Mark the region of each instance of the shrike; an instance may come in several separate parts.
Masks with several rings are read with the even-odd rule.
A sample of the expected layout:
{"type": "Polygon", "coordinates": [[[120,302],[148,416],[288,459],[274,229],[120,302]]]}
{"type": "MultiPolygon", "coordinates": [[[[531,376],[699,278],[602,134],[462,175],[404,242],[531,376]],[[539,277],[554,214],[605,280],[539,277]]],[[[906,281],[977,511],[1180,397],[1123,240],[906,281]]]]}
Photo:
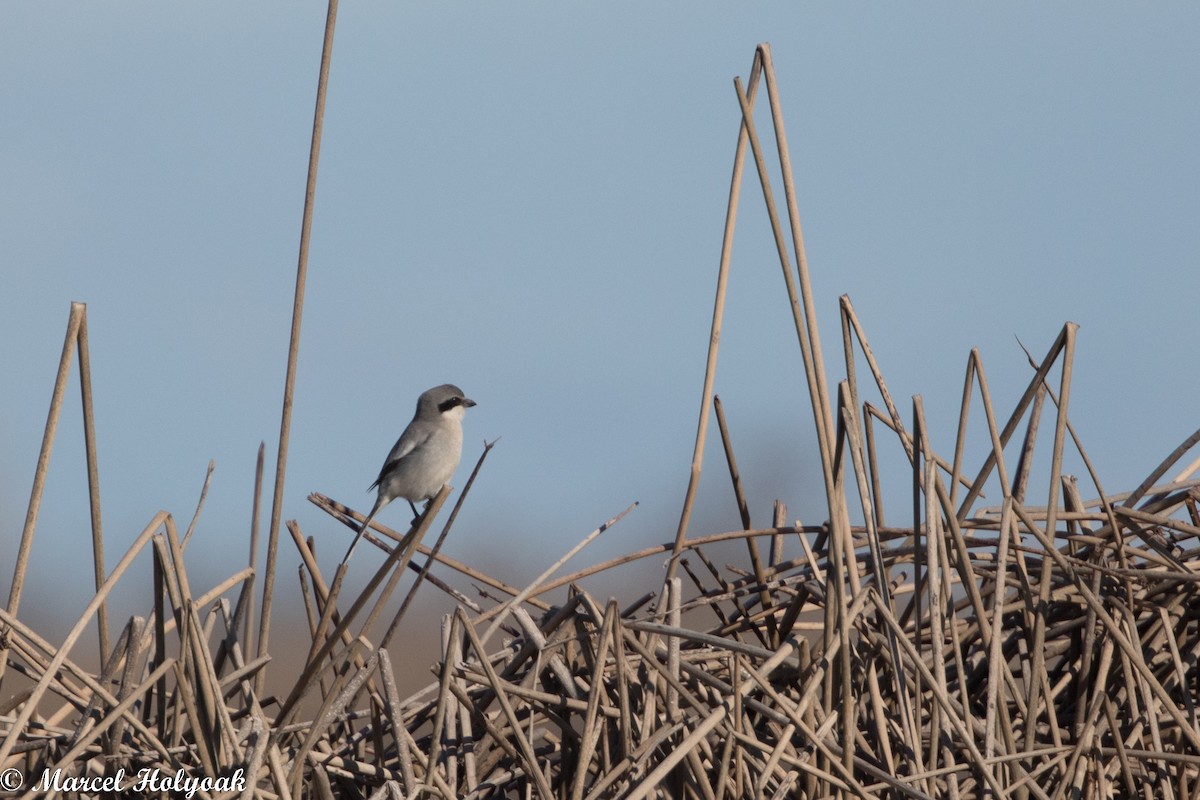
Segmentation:
{"type": "Polygon", "coordinates": [[[354,548],[378,512],[398,496],[408,500],[415,516],[419,516],[413,501],[428,500],[437,494],[453,475],[460,461],[462,442],[461,422],[466,409],[477,404],[466,396],[461,389],[451,383],[430,388],[419,396],[414,417],[391,450],[377,478],[367,491],[378,487],[378,496],[371,510],[343,559],[343,564],[348,560],[354,548]]]}

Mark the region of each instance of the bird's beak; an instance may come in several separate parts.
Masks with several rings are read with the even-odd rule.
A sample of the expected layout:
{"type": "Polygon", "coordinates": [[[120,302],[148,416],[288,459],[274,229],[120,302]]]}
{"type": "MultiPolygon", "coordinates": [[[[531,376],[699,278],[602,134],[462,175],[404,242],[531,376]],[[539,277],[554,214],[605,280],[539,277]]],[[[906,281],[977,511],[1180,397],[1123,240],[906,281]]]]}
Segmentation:
{"type": "Polygon", "coordinates": [[[463,403],[462,403],[464,407],[473,407],[477,405],[475,401],[468,398],[463,398],[463,403]]]}

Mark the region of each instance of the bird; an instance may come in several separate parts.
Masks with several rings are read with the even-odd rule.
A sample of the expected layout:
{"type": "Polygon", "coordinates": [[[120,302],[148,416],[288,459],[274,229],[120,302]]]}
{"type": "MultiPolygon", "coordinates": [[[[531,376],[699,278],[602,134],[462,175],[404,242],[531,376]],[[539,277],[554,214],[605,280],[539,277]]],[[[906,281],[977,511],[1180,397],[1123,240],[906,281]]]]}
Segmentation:
{"type": "Polygon", "coordinates": [[[460,388],[452,384],[443,384],[425,391],[419,396],[414,416],[389,453],[377,478],[368,491],[378,488],[377,498],[341,563],[346,563],[376,514],[398,496],[408,500],[415,517],[419,516],[414,501],[428,500],[438,493],[454,474],[461,458],[462,436],[462,420],[466,409],[476,405],[460,388]]]}

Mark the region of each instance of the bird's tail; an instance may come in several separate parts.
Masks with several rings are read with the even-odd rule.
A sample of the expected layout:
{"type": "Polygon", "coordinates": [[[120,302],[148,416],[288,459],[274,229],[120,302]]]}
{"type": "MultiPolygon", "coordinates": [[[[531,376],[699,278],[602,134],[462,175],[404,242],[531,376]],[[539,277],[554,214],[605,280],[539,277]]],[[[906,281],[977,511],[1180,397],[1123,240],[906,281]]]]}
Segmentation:
{"type": "Polygon", "coordinates": [[[381,491],[374,505],[360,528],[356,534],[342,561],[343,564],[347,563],[356,546],[365,533],[369,528],[371,522],[379,511],[387,504],[388,500],[385,500],[381,491]]]}

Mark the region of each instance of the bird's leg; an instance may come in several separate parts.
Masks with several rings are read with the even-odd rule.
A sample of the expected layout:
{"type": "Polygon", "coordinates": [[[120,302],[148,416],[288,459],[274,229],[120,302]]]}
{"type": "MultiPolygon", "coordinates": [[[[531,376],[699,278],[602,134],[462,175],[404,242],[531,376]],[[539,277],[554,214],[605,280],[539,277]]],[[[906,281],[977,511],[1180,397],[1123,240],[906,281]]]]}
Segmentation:
{"type": "Polygon", "coordinates": [[[412,501],[410,499],[409,504],[414,516],[412,521],[412,525],[416,525],[420,521],[421,514],[416,508],[412,501]]]}

